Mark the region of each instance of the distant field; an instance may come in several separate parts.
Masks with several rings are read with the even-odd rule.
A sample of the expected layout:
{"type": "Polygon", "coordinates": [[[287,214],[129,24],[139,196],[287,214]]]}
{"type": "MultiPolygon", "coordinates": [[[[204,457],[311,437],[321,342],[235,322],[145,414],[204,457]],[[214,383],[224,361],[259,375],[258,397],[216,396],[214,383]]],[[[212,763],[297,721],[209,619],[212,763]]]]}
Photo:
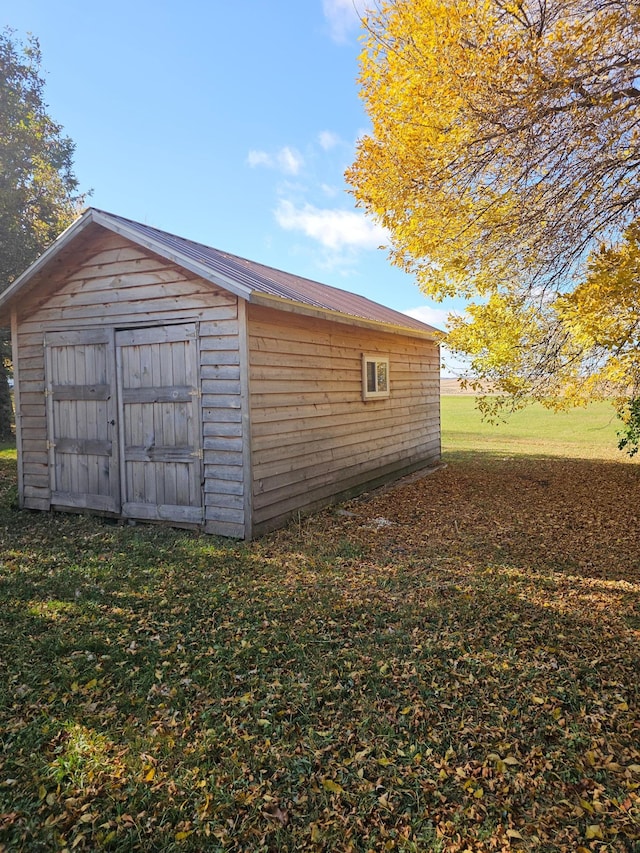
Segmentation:
{"type": "Polygon", "coordinates": [[[475,392],[468,390],[462,390],[459,379],[443,378],[440,381],[440,389],[442,395],[466,395],[473,396],[475,392]]]}
{"type": "Polygon", "coordinates": [[[550,411],[537,404],[508,417],[507,422],[496,425],[483,422],[476,408],[474,396],[456,393],[448,395],[444,389],[441,406],[443,452],[447,453],[470,452],[487,452],[513,455],[556,456],[575,458],[605,459],[623,462],[630,461],[628,456],[617,449],[617,431],[622,427],[609,403],[594,403],[587,407],[558,413],[550,411]]]}

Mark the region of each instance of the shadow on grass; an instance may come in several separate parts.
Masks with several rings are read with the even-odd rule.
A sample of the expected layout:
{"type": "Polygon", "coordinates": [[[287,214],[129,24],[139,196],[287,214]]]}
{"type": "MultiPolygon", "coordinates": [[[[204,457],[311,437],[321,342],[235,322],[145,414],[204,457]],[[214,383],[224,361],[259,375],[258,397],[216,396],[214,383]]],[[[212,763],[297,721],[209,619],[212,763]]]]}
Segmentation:
{"type": "Polygon", "coordinates": [[[542,442],[538,448],[534,443],[523,440],[522,444],[502,446],[491,449],[492,442],[488,442],[488,447],[482,448],[482,441],[476,435],[476,441],[481,447],[461,448],[450,449],[444,446],[442,457],[444,462],[460,462],[489,464],[493,461],[499,462],[515,459],[526,459],[530,461],[542,461],[555,460],[563,462],[571,461],[599,465],[623,465],[635,468],[636,474],[640,477],[640,459],[632,458],[620,451],[611,451],[610,455],[603,456],[597,447],[594,451],[595,455],[590,454],[587,448],[581,448],[577,445],[569,446],[571,453],[564,453],[556,447],[545,448],[542,442]]]}
{"type": "Polygon", "coordinates": [[[636,522],[636,508],[640,500],[640,465],[633,463],[533,455],[508,455],[490,452],[444,454],[449,467],[438,479],[436,487],[427,479],[397,494],[406,508],[397,517],[401,527],[413,522],[417,535],[424,533],[421,543],[424,547],[471,547],[479,558],[521,565],[524,570],[553,570],[586,576],[638,580],[640,568],[640,530],[636,522]]]}
{"type": "MultiPolygon", "coordinates": [[[[118,527],[90,517],[19,512],[0,500],[0,532],[4,538],[0,574],[0,729],[3,733],[0,835],[8,850],[295,850],[487,850],[506,847],[519,836],[546,852],[578,848],[597,830],[612,850],[631,850],[636,842],[640,754],[638,750],[638,579],[630,544],[614,546],[632,515],[619,516],[632,481],[614,465],[490,459],[457,460],[436,475],[349,503],[347,516],[329,510],[250,545],[154,527],[118,527]]],[[[12,490],[13,464],[0,461],[4,497],[12,490]]]]}

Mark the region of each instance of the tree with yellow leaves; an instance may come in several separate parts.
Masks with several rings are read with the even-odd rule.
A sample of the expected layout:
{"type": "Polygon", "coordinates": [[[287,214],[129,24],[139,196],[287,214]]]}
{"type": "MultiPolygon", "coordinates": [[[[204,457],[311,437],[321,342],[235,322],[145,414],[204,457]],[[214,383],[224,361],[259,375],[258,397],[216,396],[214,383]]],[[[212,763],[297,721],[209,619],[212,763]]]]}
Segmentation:
{"type": "MultiPolygon", "coordinates": [[[[633,297],[640,283],[627,270],[612,284],[610,276],[632,246],[616,247],[623,233],[640,214],[640,9],[637,0],[384,0],[365,20],[366,34],[360,74],[361,93],[372,121],[372,132],[359,143],[356,161],[346,174],[357,200],[390,231],[392,262],[416,276],[421,289],[433,297],[463,296],[472,301],[466,315],[453,321],[447,345],[468,357],[477,387],[488,382],[516,407],[535,397],[550,405],[566,405],[615,392],[621,407],[640,386],[640,357],[614,336],[638,323],[640,311],[633,297]]],[[[484,404],[491,410],[495,397],[484,404]]]]}
{"type": "Polygon", "coordinates": [[[615,246],[602,246],[589,257],[586,278],[570,292],[557,298],[555,305],[557,315],[571,333],[581,355],[582,362],[591,364],[591,369],[582,381],[583,390],[606,383],[610,387],[601,389],[606,393],[613,394],[624,425],[619,446],[633,455],[639,450],[640,436],[640,221],[636,221],[627,228],[621,241],[615,246]]]}

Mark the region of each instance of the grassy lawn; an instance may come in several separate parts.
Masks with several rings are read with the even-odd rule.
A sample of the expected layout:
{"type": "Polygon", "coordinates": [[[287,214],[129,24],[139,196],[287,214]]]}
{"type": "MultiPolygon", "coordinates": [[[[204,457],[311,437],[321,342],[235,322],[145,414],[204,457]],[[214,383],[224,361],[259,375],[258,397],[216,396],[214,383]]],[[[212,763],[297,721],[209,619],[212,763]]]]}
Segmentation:
{"type": "Polygon", "coordinates": [[[624,456],[617,448],[617,433],[622,426],[610,404],[602,402],[593,403],[586,408],[554,413],[537,403],[508,417],[506,422],[495,425],[483,422],[475,407],[475,397],[460,395],[442,396],[443,451],[491,451],[501,454],[555,456],[608,459],[616,461],[624,460],[624,456]]]}
{"type": "Polygon", "coordinates": [[[640,851],[640,534],[638,526],[640,466],[606,447],[616,429],[596,409],[564,426],[554,421],[542,443],[526,431],[540,428],[539,413],[509,425],[499,438],[475,421],[466,398],[445,398],[443,410],[448,467],[431,476],[378,492],[299,522],[249,545],[150,526],[122,527],[88,517],[20,512],[15,509],[15,464],[12,449],[0,450],[0,850],[293,851],[608,851],[640,851]]]}

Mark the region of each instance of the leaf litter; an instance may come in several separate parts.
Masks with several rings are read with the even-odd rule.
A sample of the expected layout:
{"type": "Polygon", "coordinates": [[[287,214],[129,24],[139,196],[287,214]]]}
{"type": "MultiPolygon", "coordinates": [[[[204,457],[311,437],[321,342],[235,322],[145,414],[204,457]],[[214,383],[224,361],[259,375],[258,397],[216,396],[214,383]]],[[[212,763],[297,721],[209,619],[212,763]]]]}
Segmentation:
{"type": "MultiPolygon", "coordinates": [[[[6,499],[1,505],[0,626],[0,850],[178,850],[625,851],[640,851],[640,729],[638,677],[640,670],[640,534],[637,521],[638,466],[585,461],[492,458],[455,462],[433,475],[378,492],[296,523],[251,545],[153,527],[119,528],[93,518],[16,512],[6,499]]],[[[11,493],[15,468],[3,461],[2,484],[11,493]]]]}

